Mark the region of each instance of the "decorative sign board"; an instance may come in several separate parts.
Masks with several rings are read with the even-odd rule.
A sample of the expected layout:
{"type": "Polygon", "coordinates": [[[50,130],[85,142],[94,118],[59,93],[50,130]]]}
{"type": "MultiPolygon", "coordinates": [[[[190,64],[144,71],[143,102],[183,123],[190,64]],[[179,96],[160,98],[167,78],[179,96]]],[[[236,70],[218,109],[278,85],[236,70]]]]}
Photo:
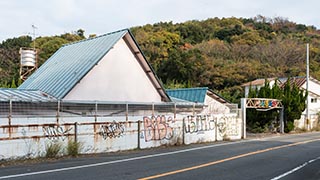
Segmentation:
{"type": "Polygon", "coordinates": [[[281,109],[283,107],[281,101],[277,99],[273,99],[257,98],[246,98],[246,108],[250,108],[263,109],[270,109],[277,108],[281,109]]]}

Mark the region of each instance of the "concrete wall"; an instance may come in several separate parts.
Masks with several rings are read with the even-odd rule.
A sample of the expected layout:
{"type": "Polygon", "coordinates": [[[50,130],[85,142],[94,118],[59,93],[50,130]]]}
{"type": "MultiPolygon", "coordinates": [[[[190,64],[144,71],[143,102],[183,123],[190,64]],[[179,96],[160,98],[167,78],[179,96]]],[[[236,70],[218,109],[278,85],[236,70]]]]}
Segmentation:
{"type": "Polygon", "coordinates": [[[143,69],[123,39],[121,39],[116,44],[102,59],[64,98],[63,100],[83,100],[112,101],[141,102],[161,102],[161,97],[151,82],[143,69]]]}
{"type": "Polygon", "coordinates": [[[319,115],[317,114],[311,114],[310,112],[309,117],[309,118],[307,121],[306,114],[302,114],[300,119],[299,120],[295,120],[294,123],[295,128],[298,129],[296,128],[302,129],[311,130],[319,127],[320,124],[318,123],[320,122],[319,119],[319,115]]]}
{"type": "Polygon", "coordinates": [[[94,153],[111,152],[123,150],[151,148],[166,145],[174,145],[207,142],[211,142],[219,140],[241,139],[241,121],[236,114],[206,116],[204,115],[195,116],[182,114],[159,114],[155,113],[155,115],[145,116],[129,116],[128,121],[125,116],[109,117],[99,117],[97,120],[93,117],[65,117],[60,120],[58,125],[56,118],[13,118],[11,122],[11,126],[5,125],[0,125],[0,159],[35,157],[44,156],[46,151],[46,147],[52,143],[61,143],[64,148],[67,146],[68,141],[76,140],[82,144],[81,153],[94,153]],[[40,125],[39,121],[43,122],[40,125]]]}

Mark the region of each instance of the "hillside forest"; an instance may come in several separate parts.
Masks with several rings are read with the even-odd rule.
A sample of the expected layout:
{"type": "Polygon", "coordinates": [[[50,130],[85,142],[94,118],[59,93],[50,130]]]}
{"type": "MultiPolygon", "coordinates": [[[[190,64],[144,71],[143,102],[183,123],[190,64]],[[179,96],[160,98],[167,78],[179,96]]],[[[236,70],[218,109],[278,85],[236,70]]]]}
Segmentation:
{"type": "MultiPolygon", "coordinates": [[[[282,17],[269,18],[259,15],[252,18],[211,18],[204,20],[193,20],[181,23],[163,22],[130,28],[131,31],[145,56],[166,88],[199,87],[208,87],[232,102],[237,103],[244,94],[241,84],[259,78],[305,76],[306,68],[306,43],[310,43],[310,76],[320,80],[320,30],[311,25],[298,24],[282,17]]],[[[19,64],[20,58],[19,47],[36,47],[39,51],[38,62],[40,66],[58,49],[64,44],[96,36],[92,34],[86,37],[83,28],[73,32],[60,35],[39,37],[33,40],[30,36],[15,37],[3,41],[0,45],[0,87],[17,87],[21,82],[19,78],[19,64]]]]}

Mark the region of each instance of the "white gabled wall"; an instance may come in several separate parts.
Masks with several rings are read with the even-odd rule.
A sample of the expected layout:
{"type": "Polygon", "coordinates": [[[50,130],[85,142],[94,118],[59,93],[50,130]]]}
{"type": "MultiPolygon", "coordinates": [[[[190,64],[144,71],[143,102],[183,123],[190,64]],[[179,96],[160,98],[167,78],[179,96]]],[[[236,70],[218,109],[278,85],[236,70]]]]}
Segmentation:
{"type": "MultiPolygon", "coordinates": [[[[312,94],[313,93],[319,95],[320,95],[320,86],[319,84],[314,82],[315,81],[310,80],[309,83],[309,92],[311,92],[308,97],[309,101],[309,108],[310,112],[308,113],[313,114],[317,114],[315,113],[320,112],[320,98],[312,94]],[[315,98],[318,100],[315,102],[311,102],[312,97],[313,98],[315,98]]],[[[303,89],[306,89],[306,84],[305,82],[302,86],[303,89]]],[[[306,114],[306,111],[304,111],[303,114],[306,114]]]]}
{"type": "MultiPolygon", "coordinates": [[[[320,99],[318,95],[320,95],[320,84],[314,81],[310,80],[309,83],[309,93],[310,91],[308,98],[309,104],[308,102],[309,108],[309,118],[306,117],[306,110],[303,111],[300,119],[299,120],[295,120],[295,127],[298,128],[302,128],[311,129],[317,126],[318,126],[318,117],[317,113],[320,112],[320,99]],[[311,102],[311,99],[316,99],[316,102],[311,102]],[[307,123],[307,119],[309,119],[309,126],[307,123]]],[[[300,87],[305,90],[306,88],[306,83],[305,83],[300,87]]]]}
{"type": "Polygon", "coordinates": [[[230,111],[229,107],[228,107],[224,104],[223,104],[207,95],[205,96],[205,100],[204,104],[208,106],[204,108],[203,113],[208,114],[225,114],[230,113],[230,111]]]}
{"type": "Polygon", "coordinates": [[[120,39],[115,45],[89,73],[62,99],[65,100],[88,100],[111,101],[145,102],[161,102],[161,98],[160,95],[154,87],[136,58],[123,39],[120,39]]]}

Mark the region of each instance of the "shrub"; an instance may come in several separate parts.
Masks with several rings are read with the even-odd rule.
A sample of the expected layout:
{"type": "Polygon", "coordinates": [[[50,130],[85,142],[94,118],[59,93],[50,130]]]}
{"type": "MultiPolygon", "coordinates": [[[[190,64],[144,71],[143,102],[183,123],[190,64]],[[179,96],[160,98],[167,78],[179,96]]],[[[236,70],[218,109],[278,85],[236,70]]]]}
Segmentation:
{"type": "Polygon", "coordinates": [[[45,153],[45,157],[49,158],[53,158],[58,157],[62,150],[62,145],[60,143],[56,142],[53,142],[51,143],[47,145],[46,144],[45,153]]]}
{"type": "Polygon", "coordinates": [[[230,137],[229,137],[225,134],[223,137],[223,141],[230,141],[231,140],[230,137]]]}
{"type": "Polygon", "coordinates": [[[254,122],[252,126],[251,127],[251,132],[254,133],[262,133],[266,131],[266,124],[263,128],[259,122],[254,122]]]}
{"type": "Polygon", "coordinates": [[[79,142],[74,141],[70,140],[69,142],[68,140],[67,150],[67,154],[71,156],[77,156],[79,153],[81,149],[81,143],[79,142]]]}
{"type": "Polygon", "coordinates": [[[285,133],[288,133],[294,129],[294,123],[292,121],[288,121],[284,129],[285,133]]]}

